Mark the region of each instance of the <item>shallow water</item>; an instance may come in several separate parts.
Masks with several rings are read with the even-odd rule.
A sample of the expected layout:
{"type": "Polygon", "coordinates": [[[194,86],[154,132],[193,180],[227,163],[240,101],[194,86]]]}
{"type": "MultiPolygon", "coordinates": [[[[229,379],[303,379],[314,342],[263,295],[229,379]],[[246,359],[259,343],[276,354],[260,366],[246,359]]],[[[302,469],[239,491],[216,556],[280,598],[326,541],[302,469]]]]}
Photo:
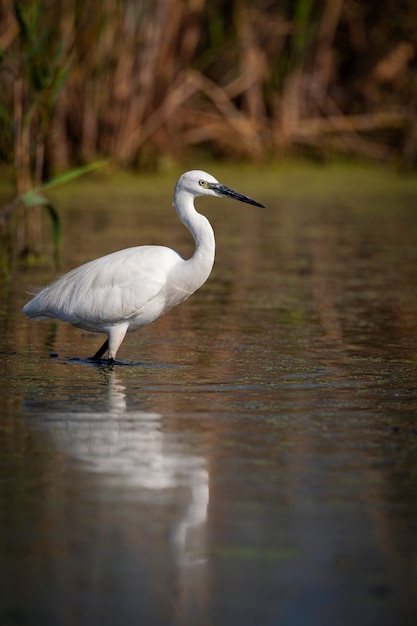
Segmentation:
{"type": "MultiPolygon", "coordinates": [[[[315,174],[322,181],[307,200],[300,189],[312,180],[301,168],[290,177],[290,191],[283,192],[278,171],[276,187],[258,175],[258,193],[236,173],[221,180],[267,204],[267,210],[202,198],[199,207],[215,225],[218,247],[215,269],[207,284],[187,302],[150,327],[127,337],[120,350],[117,365],[111,372],[86,360],[100,346],[101,338],[53,321],[39,324],[26,321],[19,311],[27,298],[24,290],[54,277],[51,266],[18,272],[1,286],[1,348],[0,569],[0,624],[126,625],[307,626],[313,625],[412,626],[417,616],[417,292],[417,189],[390,174],[372,173],[366,180],[353,168],[326,189],[326,170],[315,174]]],[[[149,211],[132,211],[139,194],[120,191],[122,202],[115,212],[116,187],[89,198],[76,187],[62,199],[64,222],[64,269],[103,253],[136,243],[164,243],[188,253],[192,247],[170,206],[169,194],[148,198],[149,211]]]]}

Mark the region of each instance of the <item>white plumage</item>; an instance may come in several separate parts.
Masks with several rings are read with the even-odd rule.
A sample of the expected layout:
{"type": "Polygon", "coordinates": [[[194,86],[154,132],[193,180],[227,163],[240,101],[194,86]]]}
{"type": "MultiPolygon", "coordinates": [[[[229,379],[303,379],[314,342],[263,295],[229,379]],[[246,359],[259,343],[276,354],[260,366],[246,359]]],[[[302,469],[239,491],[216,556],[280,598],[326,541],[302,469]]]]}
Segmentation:
{"type": "Polygon", "coordinates": [[[175,186],[174,205],[181,221],[190,231],[195,241],[195,251],[192,257],[186,260],[173,250],[162,246],[140,246],[118,251],[87,263],[67,273],[40,291],[22,310],[30,319],[39,320],[56,318],[86,330],[105,333],[108,339],[92,358],[98,362],[108,348],[109,365],[113,364],[118,349],[127,333],[149,324],[194,293],[207,279],[212,269],[215,253],[214,233],[209,221],[195,210],[194,197],[208,195],[233,198],[259,207],[263,205],[221,184],[211,175],[199,170],[193,170],[182,175],[175,186]]]}

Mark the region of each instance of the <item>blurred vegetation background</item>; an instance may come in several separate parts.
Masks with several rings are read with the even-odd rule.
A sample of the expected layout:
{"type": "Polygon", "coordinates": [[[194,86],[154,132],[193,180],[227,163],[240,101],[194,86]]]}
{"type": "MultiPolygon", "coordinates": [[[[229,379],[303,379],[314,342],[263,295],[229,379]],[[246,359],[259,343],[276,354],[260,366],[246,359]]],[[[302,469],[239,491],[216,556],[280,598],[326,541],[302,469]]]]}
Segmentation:
{"type": "Polygon", "coordinates": [[[413,0],[115,0],[0,0],[0,160],[13,165],[16,185],[16,200],[1,210],[0,225],[20,212],[17,240],[20,253],[37,252],[39,209],[45,199],[40,193],[43,183],[102,158],[123,166],[152,169],[192,154],[224,158],[262,160],[277,156],[302,155],[323,159],[345,154],[415,168],[417,157],[417,3],[413,0]]]}

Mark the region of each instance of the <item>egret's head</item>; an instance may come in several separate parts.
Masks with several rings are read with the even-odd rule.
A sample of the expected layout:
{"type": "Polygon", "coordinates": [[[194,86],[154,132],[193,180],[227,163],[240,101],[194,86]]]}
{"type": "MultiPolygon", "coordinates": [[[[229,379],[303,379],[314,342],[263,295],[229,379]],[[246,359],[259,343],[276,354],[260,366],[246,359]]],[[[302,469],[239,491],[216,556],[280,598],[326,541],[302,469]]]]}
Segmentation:
{"type": "Polygon", "coordinates": [[[185,173],[181,176],[175,189],[180,192],[185,191],[191,194],[195,197],[207,195],[229,198],[235,199],[243,202],[264,208],[264,206],[256,201],[219,183],[212,175],[200,170],[193,170],[185,173]]]}

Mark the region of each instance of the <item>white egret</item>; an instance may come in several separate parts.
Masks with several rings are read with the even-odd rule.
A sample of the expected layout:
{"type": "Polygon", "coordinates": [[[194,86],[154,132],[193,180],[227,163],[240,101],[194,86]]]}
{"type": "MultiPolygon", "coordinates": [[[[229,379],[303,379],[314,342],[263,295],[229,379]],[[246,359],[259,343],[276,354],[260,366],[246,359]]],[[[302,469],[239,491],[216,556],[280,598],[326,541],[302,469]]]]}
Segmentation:
{"type": "Polygon", "coordinates": [[[192,234],[195,242],[195,252],[187,261],[169,247],[150,245],[133,247],[115,252],[77,267],[41,290],[22,310],[30,319],[39,320],[57,318],[85,330],[107,334],[107,339],[92,359],[99,362],[108,349],[108,365],[112,366],[119,348],[126,334],[149,324],[188,298],[205,283],[212,270],[215,254],[215,241],[213,229],[207,218],[197,212],[194,206],[194,198],[205,195],[231,198],[263,208],[260,203],[221,184],[212,176],[204,171],[194,170],[183,174],[176,184],[173,203],[179,218],[192,234]]]}

